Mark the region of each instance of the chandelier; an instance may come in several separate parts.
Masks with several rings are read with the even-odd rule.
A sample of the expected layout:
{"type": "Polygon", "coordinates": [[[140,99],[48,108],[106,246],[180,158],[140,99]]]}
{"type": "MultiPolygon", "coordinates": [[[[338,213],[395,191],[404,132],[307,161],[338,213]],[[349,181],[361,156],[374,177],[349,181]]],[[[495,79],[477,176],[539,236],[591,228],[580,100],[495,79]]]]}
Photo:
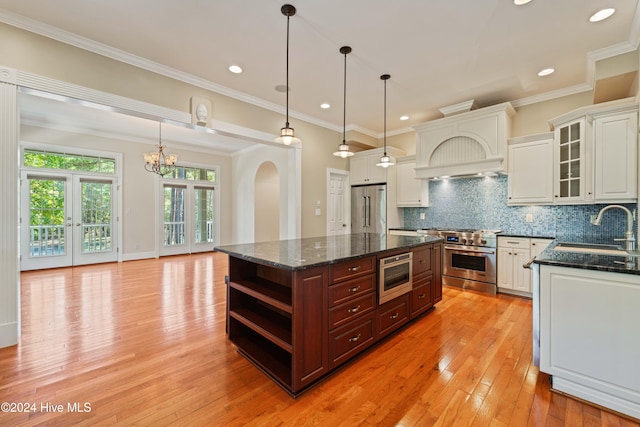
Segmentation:
{"type": "Polygon", "coordinates": [[[161,126],[160,122],[159,139],[159,144],[157,145],[158,151],[144,154],[145,166],[145,170],[155,173],[161,176],[164,176],[174,171],[177,160],[177,155],[171,154],[165,154],[164,149],[166,148],[162,145],[161,126]]]}

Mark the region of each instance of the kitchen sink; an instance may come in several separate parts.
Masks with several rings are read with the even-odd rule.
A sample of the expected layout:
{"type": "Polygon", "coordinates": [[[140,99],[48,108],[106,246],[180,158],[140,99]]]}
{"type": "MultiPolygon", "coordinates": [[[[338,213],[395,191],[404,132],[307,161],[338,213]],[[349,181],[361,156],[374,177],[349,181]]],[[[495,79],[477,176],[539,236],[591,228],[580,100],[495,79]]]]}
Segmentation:
{"type": "Polygon", "coordinates": [[[555,251],[560,251],[575,252],[608,255],[620,255],[624,256],[626,255],[631,255],[619,245],[609,244],[596,244],[586,243],[564,242],[558,242],[554,248],[555,251]]]}

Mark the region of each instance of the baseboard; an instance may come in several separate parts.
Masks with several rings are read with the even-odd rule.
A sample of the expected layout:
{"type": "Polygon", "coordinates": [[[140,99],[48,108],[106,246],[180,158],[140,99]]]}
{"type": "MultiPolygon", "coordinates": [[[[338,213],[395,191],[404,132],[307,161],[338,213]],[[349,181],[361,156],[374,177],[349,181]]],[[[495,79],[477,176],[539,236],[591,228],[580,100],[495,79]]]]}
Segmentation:
{"type": "Polygon", "coordinates": [[[147,259],[153,258],[157,258],[155,252],[144,252],[142,253],[137,253],[123,254],[123,261],[129,261],[147,259]]]}

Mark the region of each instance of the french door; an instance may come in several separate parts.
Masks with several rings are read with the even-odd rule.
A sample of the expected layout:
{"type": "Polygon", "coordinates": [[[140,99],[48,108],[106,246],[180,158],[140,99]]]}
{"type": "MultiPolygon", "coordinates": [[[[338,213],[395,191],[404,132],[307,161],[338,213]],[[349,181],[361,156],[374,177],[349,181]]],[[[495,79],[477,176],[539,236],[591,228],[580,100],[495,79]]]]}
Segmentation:
{"type": "Polygon", "coordinates": [[[21,270],[30,270],[117,261],[116,198],[116,177],[99,177],[81,174],[28,172],[24,171],[21,178],[21,220],[20,224],[21,270]]]}
{"type": "Polygon", "coordinates": [[[215,227],[214,217],[215,207],[215,188],[206,184],[182,183],[164,183],[162,187],[163,196],[161,209],[163,216],[161,235],[160,255],[173,255],[209,251],[213,250],[215,227]]]}

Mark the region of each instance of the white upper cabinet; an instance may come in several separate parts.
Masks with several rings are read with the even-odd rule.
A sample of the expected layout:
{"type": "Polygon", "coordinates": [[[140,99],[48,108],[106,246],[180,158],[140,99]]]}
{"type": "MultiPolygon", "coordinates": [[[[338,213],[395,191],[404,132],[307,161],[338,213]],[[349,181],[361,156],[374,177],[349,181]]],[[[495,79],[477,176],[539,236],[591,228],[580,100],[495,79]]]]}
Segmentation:
{"type": "MultiPolygon", "coordinates": [[[[386,168],[376,166],[384,152],[384,148],[377,148],[356,153],[350,159],[350,181],[351,185],[375,184],[386,183],[388,179],[387,172],[391,173],[395,173],[392,168],[397,166],[393,166],[386,168]]],[[[405,153],[392,147],[387,147],[387,154],[394,158],[405,153]]]]}
{"type": "Polygon", "coordinates": [[[397,184],[397,207],[424,207],[428,206],[428,180],[416,179],[415,166],[416,168],[415,156],[408,156],[403,158],[399,158],[396,166],[397,184]]]}
{"type": "Polygon", "coordinates": [[[617,202],[630,201],[637,198],[637,161],[638,113],[637,106],[634,110],[615,114],[607,114],[594,117],[595,163],[595,201],[617,202]]]}
{"type": "Polygon", "coordinates": [[[553,204],[553,193],[554,188],[553,178],[554,174],[553,165],[553,132],[510,139],[508,143],[508,205],[542,204],[553,204]]]}

